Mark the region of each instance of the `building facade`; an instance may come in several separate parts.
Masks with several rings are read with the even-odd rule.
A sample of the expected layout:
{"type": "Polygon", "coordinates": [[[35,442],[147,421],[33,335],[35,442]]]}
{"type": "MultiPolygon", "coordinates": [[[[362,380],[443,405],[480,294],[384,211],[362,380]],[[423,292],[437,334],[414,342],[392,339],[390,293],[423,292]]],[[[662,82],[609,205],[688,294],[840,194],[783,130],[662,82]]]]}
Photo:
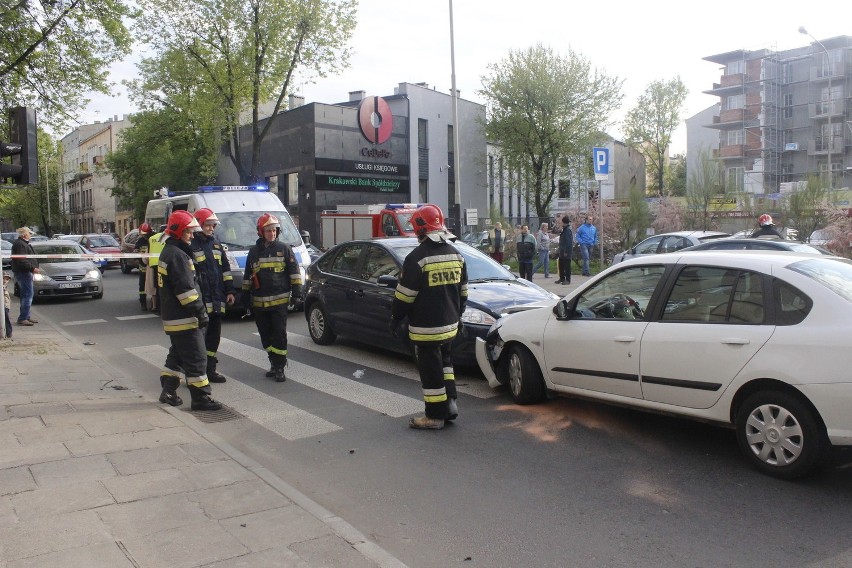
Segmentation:
{"type": "MultiPolygon", "coordinates": [[[[484,106],[470,101],[458,99],[460,162],[460,188],[457,194],[453,176],[454,150],[452,97],[422,84],[400,83],[392,95],[380,97],[368,96],[362,91],[351,91],[348,101],[336,104],[314,103],[305,104],[297,97],[290,97],[289,110],[266,119],[274,121],[260,149],[260,166],[257,176],[277,192],[300,227],[319,240],[320,213],[340,205],[355,205],[397,202],[429,202],[437,205],[445,212],[448,226],[458,231],[466,209],[487,210],[486,177],[486,144],[482,127],[484,106]]],[[[219,183],[230,186],[241,183],[231,160],[221,157],[219,167],[219,183]]],[[[251,140],[251,127],[241,129],[241,140],[251,140]]],[[[250,144],[244,144],[241,148],[244,161],[249,159],[250,144]]]]}
{"type": "Polygon", "coordinates": [[[852,164],[850,160],[850,86],[852,82],[852,36],[837,36],[791,50],[739,50],[708,56],[703,59],[723,66],[720,82],[704,93],[720,97],[720,110],[706,126],[718,132],[718,143],[713,154],[723,163],[725,193],[776,194],[795,189],[797,182],[806,180],[809,175],[818,174],[834,189],[849,187],[852,164]]]}

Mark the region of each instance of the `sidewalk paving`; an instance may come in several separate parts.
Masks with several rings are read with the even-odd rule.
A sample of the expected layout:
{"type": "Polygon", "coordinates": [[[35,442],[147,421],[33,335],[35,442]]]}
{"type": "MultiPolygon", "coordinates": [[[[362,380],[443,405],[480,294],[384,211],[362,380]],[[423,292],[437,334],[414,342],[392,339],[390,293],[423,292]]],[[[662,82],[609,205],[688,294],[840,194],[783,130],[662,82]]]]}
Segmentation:
{"type": "Polygon", "coordinates": [[[405,566],[354,528],[215,435],[190,412],[155,402],[122,385],[121,375],[84,346],[73,343],[65,333],[42,320],[33,328],[14,326],[13,338],[0,340],[0,568],[63,567],[109,568],[208,567],[401,567],[405,566]]]}

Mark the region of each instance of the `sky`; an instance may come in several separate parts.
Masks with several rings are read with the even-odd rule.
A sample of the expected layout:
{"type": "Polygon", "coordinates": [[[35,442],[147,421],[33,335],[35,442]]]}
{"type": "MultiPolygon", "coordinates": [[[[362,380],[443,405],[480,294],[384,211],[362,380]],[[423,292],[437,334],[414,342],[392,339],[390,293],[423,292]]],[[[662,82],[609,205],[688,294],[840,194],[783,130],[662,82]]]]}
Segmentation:
{"type": "MultiPolygon", "coordinates": [[[[651,82],[680,77],[689,91],[682,120],[717,102],[719,98],[704,94],[722,76],[718,65],[702,58],[739,49],[790,49],[811,44],[813,39],[797,31],[802,25],[819,40],[852,33],[852,2],[817,1],[816,5],[782,0],[769,3],[752,0],[712,0],[701,5],[667,0],[588,2],[565,0],[454,0],[453,5],[453,35],[456,83],[462,98],[483,103],[478,92],[489,65],[503,60],[511,50],[523,50],[540,43],[567,57],[569,49],[584,56],[599,70],[624,80],[622,107],[607,119],[613,124],[606,131],[620,140],[620,123],[651,82]]],[[[358,23],[351,42],[354,51],[350,69],[312,84],[296,81],[291,92],[303,95],[307,102],[333,103],[348,100],[349,91],[364,90],[367,95],[391,95],[399,82],[425,83],[439,91],[450,93],[452,74],[449,0],[360,0],[358,23]]],[[[118,86],[115,96],[91,95],[93,100],[78,120],[85,124],[137,111],[118,86]]],[[[136,76],[133,56],[111,68],[113,82],[136,76]]],[[[671,153],[686,153],[685,125],[675,130],[671,153]]]]}

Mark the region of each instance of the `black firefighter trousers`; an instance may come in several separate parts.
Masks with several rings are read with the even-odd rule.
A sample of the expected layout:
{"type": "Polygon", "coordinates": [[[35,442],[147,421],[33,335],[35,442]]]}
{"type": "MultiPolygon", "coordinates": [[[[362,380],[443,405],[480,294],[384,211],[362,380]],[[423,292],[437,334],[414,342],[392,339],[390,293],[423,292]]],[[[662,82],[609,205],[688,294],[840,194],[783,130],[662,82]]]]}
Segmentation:
{"type": "Polygon", "coordinates": [[[448,400],[457,398],[455,379],[451,356],[452,340],[441,342],[415,342],[417,364],[424,396],[425,408],[425,415],[430,418],[444,420],[448,418],[448,400]]]}
{"type": "Polygon", "coordinates": [[[207,358],[204,340],[204,329],[195,329],[187,331],[168,335],[171,343],[161,376],[161,384],[165,378],[174,377],[185,380],[189,388],[192,400],[196,400],[212,393],[206,373],[207,358]]]}

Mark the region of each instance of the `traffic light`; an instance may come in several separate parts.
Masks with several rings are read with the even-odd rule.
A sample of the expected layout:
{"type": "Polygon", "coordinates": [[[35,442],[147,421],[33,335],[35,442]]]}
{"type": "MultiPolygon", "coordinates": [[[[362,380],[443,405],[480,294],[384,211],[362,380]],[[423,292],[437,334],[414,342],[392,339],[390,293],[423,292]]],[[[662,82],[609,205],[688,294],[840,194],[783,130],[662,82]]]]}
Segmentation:
{"type": "Polygon", "coordinates": [[[12,165],[5,164],[0,165],[0,178],[12,178],[13,182],[22,185],[38,185],[38,175],[37,128],[35,110],[27,107],[16,107],[9,110],[10,138],[10,144],[5,144],[2,150],[2,156],[12,156],[12,165]]]}

